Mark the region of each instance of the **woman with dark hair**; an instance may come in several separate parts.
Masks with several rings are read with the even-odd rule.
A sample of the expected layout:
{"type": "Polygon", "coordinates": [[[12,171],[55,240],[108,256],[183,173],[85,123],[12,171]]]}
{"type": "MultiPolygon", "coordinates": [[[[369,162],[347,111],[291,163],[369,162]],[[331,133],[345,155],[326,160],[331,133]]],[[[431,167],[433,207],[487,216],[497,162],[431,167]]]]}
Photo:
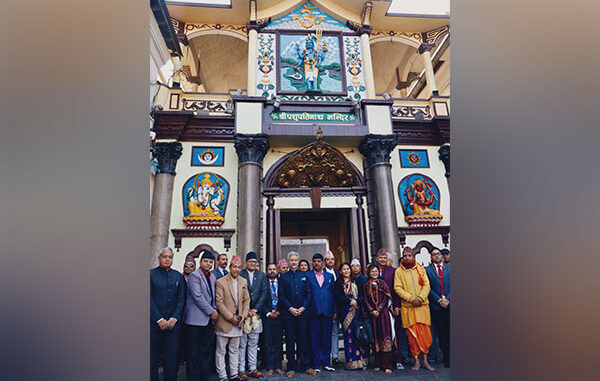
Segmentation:
{"type": "Polygon", "coordinates": [[[365,354],[365,350],[356,343],[354,339],[355,329],[354,323],[355,319],[362,319],[362,310],[359,296],[358,287],[351,277],[351,268],[349,263],[345,262],[340,265],[339,271],[340,275],[334,285],[334,294],[338,310],[344,338],[345,364],[345,369],[365,369],[368,362],[368,358],[365,354]]]}
{"type": "Polygon", "coordinates": [[[385,373],[392,373],[393,364],[392,339],[392,334],[390,314],[388,307],[391,296],[389,288],[385,282],[379,278],[379,269],[376,264],[370,264],[368,268],[368,280],[365,284],[363,293],[366,312],[371,316],[374,338],[375,363],[374,370],[378,372],[381,368],[385,369],[385,373]]]}
{"type": "Polygon", "coordinates": [[[308,261],[305,259],[301,259],[299,262],[299,264],[298,269],[303,272],[306,272],[310,270],[310,266],[308,261]]]}

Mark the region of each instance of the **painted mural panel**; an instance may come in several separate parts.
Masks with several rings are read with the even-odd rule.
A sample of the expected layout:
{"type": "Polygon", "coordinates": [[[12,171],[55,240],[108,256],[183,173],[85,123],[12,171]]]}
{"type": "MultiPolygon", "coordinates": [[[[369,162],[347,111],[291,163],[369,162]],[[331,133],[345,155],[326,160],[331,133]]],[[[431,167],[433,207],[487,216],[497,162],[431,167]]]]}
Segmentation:
{"type": "Polygon", "coordinates": [[[191,166],[224,166],[224,147],[192,147],[192,153],[191,166]]]}
{"type": "Polygon", "coordinates": [[[336,35],[324,35],[318,29],[316,33],[296,34],[279,34],[280,55],[279,64],[279,91],[285,93],[340,93],[345,92],[343,87],[342,66],[340,51],[340,37],[336,35]]]}
{"type": "Polygon", "coordinates": [[[412,174],[403,178],[399,184],[399,195],[406,222],[412,226],[434,226],[439,224],[443,217],[440,213],[440,192],[438,187],[432,179],[422,174],[412,174]]]}
{"type": "Polygon", "coordinates": [[[429,164],[427,150],[399,150],[401,166],[403,168],[429,168],[429,164]]]}
{"type": "Polygon", "coordinates": [[[225,214],[230,187],[228,183],[223,177],[211,172],[202,172],[188,179],[184,185],[183,190],[183,205],[184,213],[183,222],[188,227],[221,226],[225,220],[225,214]]]}
{"type": "Polygon", "coordinates": [[[275,96],[276,80],[276,66],[275,53],[276,47],[275,38],[275,34],[269,33],[258,34],[257,67],[257,95],[271,98],[275,96]]]}
{"type": "Polygon", "coordinates": [[[362,58],[360,43],[360,38],[355,36],[343,36],[343,42],[344,46],[345,70],[348,96],[359,101],[364,98],[366,88],[364,78],[362,58]]]}
{"type": "Polygon", "coordinates": [[[266,27],[263,29],[279,29],[283,30],[288,29],[315,29],[319,27],[327,31],[351,32],[353,31],[343,23],[331,17],[319,9],[309,1],[303,4],[303,5],[287,15],[273,21],[266,27]]]}

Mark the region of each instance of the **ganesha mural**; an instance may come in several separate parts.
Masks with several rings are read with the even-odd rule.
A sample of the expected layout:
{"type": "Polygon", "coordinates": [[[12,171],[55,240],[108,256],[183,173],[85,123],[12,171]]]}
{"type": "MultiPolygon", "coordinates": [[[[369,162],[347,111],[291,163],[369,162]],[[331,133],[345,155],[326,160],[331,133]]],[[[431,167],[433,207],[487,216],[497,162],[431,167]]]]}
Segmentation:
{"type": "Polygon", "coordinates": [[[188,227],[216,226],[220,226],[224,223],[226,206],[229,193],[229,184],[225,179],[214,173],[208,172],[204,172],[196,175],[187,180],[183,188],[183,201],[184,215],[183,222],[188,227]]]}
{"type": "Polygon", "coordinates": [[[412,226],[434,226],[439,224],[443,217],[440,213],[440,194],[439,189],[432,179],[422,174],[412,174],[405,177],[400,181],[399,188],[399,195],[405,217],[405,221],[412,226]]]}

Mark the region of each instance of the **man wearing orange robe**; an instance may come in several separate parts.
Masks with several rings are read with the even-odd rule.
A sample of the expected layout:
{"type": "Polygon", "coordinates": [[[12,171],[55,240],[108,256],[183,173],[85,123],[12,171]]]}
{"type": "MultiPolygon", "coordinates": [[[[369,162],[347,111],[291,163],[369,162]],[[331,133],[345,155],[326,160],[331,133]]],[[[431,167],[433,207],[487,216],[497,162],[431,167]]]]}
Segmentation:
{"type": "Polygon", "coordinates": [[[430,328],[431,322],[428,297],[430,290],[430,284],[425,270],[422,265],[416,263],[411,247],[404,247],[403,254],[400,265],[396,270],[394,278],[394,290],[401,299],[401,312],[403,328],[405,328],[407,333],[410,350],[415,360],[415,364],[411,369],[415,371],[419,370],[421,365],[419,358],[419,354],[423,351],[423,366],[430,371],[436,370],[427,362],[427,355],[432,342],[432,338],[430,328]]]}

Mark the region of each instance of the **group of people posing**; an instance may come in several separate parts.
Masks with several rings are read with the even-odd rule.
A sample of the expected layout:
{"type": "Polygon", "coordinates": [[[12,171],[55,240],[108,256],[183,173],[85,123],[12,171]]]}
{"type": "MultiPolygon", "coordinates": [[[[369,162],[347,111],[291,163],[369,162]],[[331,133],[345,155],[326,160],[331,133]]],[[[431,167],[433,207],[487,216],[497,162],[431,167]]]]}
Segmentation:
{"type": "Polygon", "coordinates": [[[260,271],[256,252],[246,253],[243,271],[241,257],[234,255],[229,264],[226,254],[215,255],[207,249],[200,253],[198,270],[194,258],[186,259],[183,275],[172,268],[173,251],[168,247],[159,253],[159,266],[151,270],[151,380],[158,380],[159,363],[163,363],[165,381],[176,381],[178,358],[186,360],[187,381],[208,381],[212,363],[215,367],[220,381],[238,381],[265,377],[257,368],[259,353],[267,376],[277,373],[293,377],[298,370],[312,375],[324,371],[335,371],[335,366],[343,366],[347,369],[367,369],[370,356],[374,357],[373,370],[389,373],[410,363],[415,371],[422,366],[431,371],[435,370],[428,359],[431,349],[438,350],[432,337],[438,336],[445,366],[449,367],[450,252],[446,250],[431,249],[431,265],[424,267],[415,261],[412,249],[405,247],[398,268],[392,266],[391,256],[381,249],[363,274],[360,262],[355,259],[336,268],[334,255],[329,250],[324,256],[318,252],[312,256],[312,266],[295,252],[288,253],[287,260],[268,264],[265,273],[260,271]],[[339,327],[344,335],[344,363],[338,360],[339,327]],[[284,373],[282,344],[285,340],[286,372],[284,373]]]}

